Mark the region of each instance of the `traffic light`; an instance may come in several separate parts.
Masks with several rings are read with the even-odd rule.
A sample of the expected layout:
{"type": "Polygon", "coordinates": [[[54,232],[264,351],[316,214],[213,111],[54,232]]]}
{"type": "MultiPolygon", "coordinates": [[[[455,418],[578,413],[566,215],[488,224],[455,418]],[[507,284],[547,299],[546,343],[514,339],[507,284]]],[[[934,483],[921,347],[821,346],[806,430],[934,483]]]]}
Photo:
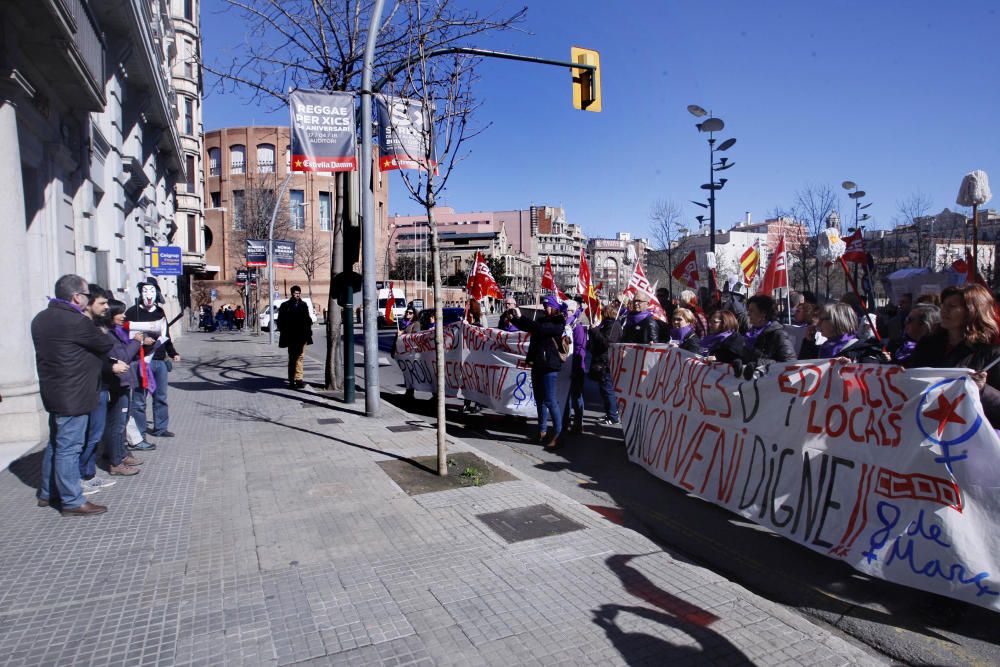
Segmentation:
{"type": "Polygon", "coordinates": [[[599,67],[600,59],[598,51],[577,47],[571,47],[571,61],[575,63],[593,65],[595,69],[572,69],[573,95],[573,104],[576,109],[597,112],[602,111],[601,96],[600,71],[599,67]]]}

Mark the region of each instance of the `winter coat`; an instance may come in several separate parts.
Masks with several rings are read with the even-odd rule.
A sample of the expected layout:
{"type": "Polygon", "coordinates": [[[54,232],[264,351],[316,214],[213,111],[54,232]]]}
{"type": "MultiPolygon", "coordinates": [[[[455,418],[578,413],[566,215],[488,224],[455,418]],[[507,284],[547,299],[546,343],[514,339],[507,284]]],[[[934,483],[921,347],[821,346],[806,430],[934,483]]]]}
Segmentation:
{"type": "MultiPolygon", "coordinates": [[[[903,364],[905,368],[966,368],[976,371],[981,370],[1000,355],[1000,347],[987,344],[969,344],[964,342],[947,351],[948,342],[947,332],[940,330],[922,337],[912,354],[903,364]]],[[[980,392],[980,398],[984,413],[993,428],[1000,428],[1000,362],[987,372],[986,384],[980,392]]]]}
{"type": "Polygon", "coordinates": [[[563,336],[566,324],[564,316],[560,314],[550,316],[546,315],[536,322],[527,317],[515,318],[512,322],[517,328],[530,334],[529,344],[526,359],[533,369],[545,371],[557,371],[561,369],[563,362],[559,355],[555,341],[563,336]]]}
{"type": "Polygon", "coordinates": [[[279,348],[285,348],[305,344],[314,344],[311,331],[312,319],[308,305],[303,300],[291,298],[282,303],[279,307],[276,322],[279,333],[279,348]]]}
{"type": "Polygon", "coordinates": [[[775,321],[770,321],[755,340],[752,346],[747,346],[744,351],[744,361],[758,366],[772,362],[780,362],[795,361],[797,356],[789,338],[784,330],[783,325],[775,321]]]}
{"type": "Polygon", "coordinates": [[[696,334],[693,328],[692,329],[685,338],[678,343],[678,348],[700,355],[701,353],[700,336],[696,334]]]}
{"type": "Polygon", "coordinates": [[[733,332],[732,334],[707,351],[707,356],[713,356],[718,361],[737,365],[738,369],[742,369],[742,361],[746,353],[746,342],[742,335],[737,332],[733,332]]]}
{"type": "Polygon", "coordinates": [[[126,344],[115,335],[114,331],[110,330],[104,333],[112,340],[112,349],[107,357],[108,362],[102,370],[102,385],[106,387],[113,392],[119,393],[139,384],[136,374],[137,365],[133,363],[137,359],[142,346],[141,341],[130,339],[126,344]],[[120,375],[114,373],[111,369],[113,365],[111,358],[117,359],[130,365],[129,371],[120,375]]]}
{"type": "MultiPolygon", "coordinates": [[[[152,311],[147,310],[140,305],[134,305],[125,311],[125,318],[131,322],[151,322],[161,320],[166,320],[166,315],[163,309],[159,306],[154,307],[152,311]]],[[[178,356],[170,338],[169,327],[167,327],[166,340],[160,347],[147,347],[143,354],[148,354],[153,349],[153,359],[163,361],[167,356],[172,357],[178,356]]],[[[152,339],[156,336],[150,336],[152,339]]]]}
{"type": "Polygon", "coordinates": [[[52,300],[46,309],[37,314],[31,324],[31,333],[36,353],[36,365],[43,405],[49,413],[66,416],[76,416],[91,413],[98,405],[103,361],[112,348],[112,342],[92,321],[67,302],[52,300]]]}
{"type": "Polygon", "coordinates": [[[660,328],[659,323],[651,314],[637,323],[632,323],[631,314],[624,319],[621,343],[643,344],[656,343],[660,341],[660,328]]]}

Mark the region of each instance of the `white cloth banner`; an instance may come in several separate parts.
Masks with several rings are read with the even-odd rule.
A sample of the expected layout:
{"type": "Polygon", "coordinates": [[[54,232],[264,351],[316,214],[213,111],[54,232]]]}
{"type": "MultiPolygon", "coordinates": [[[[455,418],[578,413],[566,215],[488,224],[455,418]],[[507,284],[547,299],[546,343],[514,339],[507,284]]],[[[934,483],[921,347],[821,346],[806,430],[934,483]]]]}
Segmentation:
{"type": "Polygon", "coordinates": [[[729,365],[705,362],[691,353],[658,345],[615,345],[611,354],[611,368],[630,459],[656,476],[829,557],[836,558],[871,576],[948,596],[1000,611],[1000,439],[983,415],[976,387],[966,371],[946,369],[904,370],[895,366],[861,365],[825,360],[773,364],[765,375],[749,382],[733,376],[729,365]]]}
{"type": "MultiPolygon", "coordinates": [[[[536,416],[532,386],[531,369],[525,362],[530,336],[524,332],[508,332],[497,329],[475,327],[463,321],[444,327],[445,371],[446,396],[452,397],[461,396],[503,414],[536,416]]],[[[431,392],[436,391],[434,333],[432,329],[412,334],[401,334],[397,337],[394,355],[408,389],[431,392]]],[[[557,394],[563,404],[568,394],[570,363],[565,363],[557,383],[557,394]]]]}

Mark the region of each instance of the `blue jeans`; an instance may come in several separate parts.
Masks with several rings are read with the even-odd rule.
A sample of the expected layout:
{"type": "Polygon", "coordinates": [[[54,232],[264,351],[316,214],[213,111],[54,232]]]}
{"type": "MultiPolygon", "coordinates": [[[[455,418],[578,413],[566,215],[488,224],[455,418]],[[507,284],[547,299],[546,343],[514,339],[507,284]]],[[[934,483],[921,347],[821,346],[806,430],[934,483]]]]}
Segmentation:
{"type": "Polygon", "coordinates": [[[96,475],[96,461],[98,445],[101,441],[104,434],[109,396],[108,390],[102,389],[99,393],[99,402],[97,407],[89,414],[84,447],[80,455],[79,470],[81,479],[90,479],[96,475]]]}
{"type": "Polygon", "coordinates": [[[538,417],[540,434],[547,433],[547,422],[550,415],[552,420],[552,432],[558,437],[562,429],[562,422],[559,405],[559,401],[556,395],[556,381],[559,371],[533,370],[532,375],[533,391],[538,417]]]}
{"type": "MultiPolygon", "coordinates": [[[[168,372],[165,361],[155,359],[150,362],[149,367],[154,376],[156,387],[153,393],[153,412],[154,430],[159,431],[167,430],[169,425],[169,417],[167,401],[168,379],[168,372]]],[[[135,389],[131,407],[133,416],[141,433],[144,438],[147,430],[146,408],[148,391],[141,389],[135,389]]]]}
{"type": "Polygon", "coordinates": [[[85,501],[81,491],[80,456],[85,444],[89,415],[68,416],[49,414],[50,437],[42,459],[41,481],[38,498],[51,501],[58,500],[62,508],[71,509],[81,506],[85,501]]]}
{"type": "Polygon", "coordinates": [[[599,385],[600,392],[606,415],[616,422],[620,421],[617,404],[616,396],[614,390],[614,385],[610,370],[605,370],[601,377],[599,385]]]}
{"type": "Polygon", "coordinates": [[[572,416],[574,425],[578,426],[582,424],[585,406],[584,401],[584,386],[585,376],[582,370],[578,371],[574,370],[571,376],[569,394],[566,404],[565,417],[567,427],[572,416]]]}
{"type": "Polygon", "coordinates": [[[107,407],[107,417],[102,440],[105,454],[112,466],[117,466],[121,464],[127,453],[125,447],[125,430],[129,407],[129,394],[127,388],[123,392],[111,394],[107,407]]]}

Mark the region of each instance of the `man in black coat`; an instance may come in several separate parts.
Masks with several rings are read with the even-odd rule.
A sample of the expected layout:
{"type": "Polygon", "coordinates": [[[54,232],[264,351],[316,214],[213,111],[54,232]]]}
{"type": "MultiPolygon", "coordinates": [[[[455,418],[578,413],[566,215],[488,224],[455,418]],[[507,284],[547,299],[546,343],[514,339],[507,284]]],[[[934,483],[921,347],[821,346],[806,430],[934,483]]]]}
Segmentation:
{"type": "Polygon", "coordinates": [[[309,307],[301,298],[301,288],[296,284],[290,290],[291,298],[282,303],[278,310],[276,324],[280,333],[279,347],[288,349],[288,381],[291,388],[305,388],[304,378],[304,358],[306,346],[313,343],[311,328],[313,322],[309,307]]]}
{"type": "Polygon", "coordinates": [[[658,321],[652,316],[652,312],[648,309],[650,301],[648,294],[637,293],[631,302],[629,314],[625,320],[621,342],[625,343],[642,344],[656,343],[660,341],[660,329],[658,321]]]}
{"type": "Polygon", "coordinates": [[[47,308],[32,319],[31,332],[36,354],[36,364],[42,401],[49,415],[49,441],[43,457],[41,483],[38,495],[38,505],[44,507],[58,503],[64,516],[86,516],[104,513],[107,507],[85,501],[82,494],[80,474],[80,458],[86,439],[89,414],[98,406],[102,367],[106,356],[112,348],[112,342],[83,312],[90,300],[88,284],[81,276],[69,274],[61,277],[55,284],[55,297],[51,299],[47,308]]]}

